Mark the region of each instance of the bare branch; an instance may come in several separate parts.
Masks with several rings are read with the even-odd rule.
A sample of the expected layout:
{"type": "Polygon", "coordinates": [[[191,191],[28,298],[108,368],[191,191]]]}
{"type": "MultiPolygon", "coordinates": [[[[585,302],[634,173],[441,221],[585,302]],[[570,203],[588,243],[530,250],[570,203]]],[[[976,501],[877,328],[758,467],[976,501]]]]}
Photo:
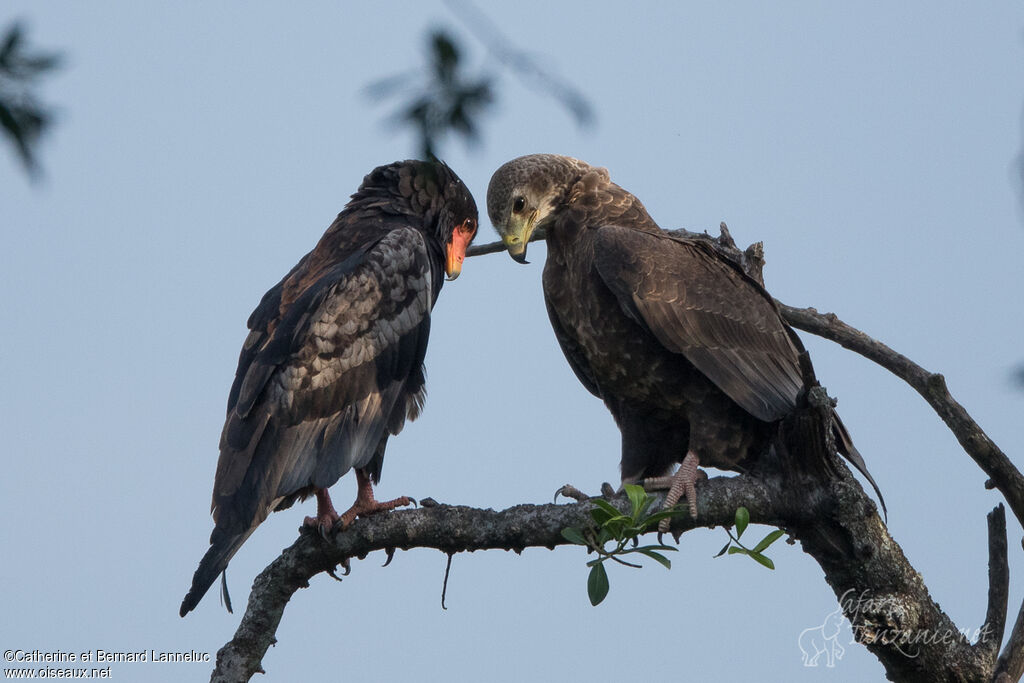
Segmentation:
{"type": "Polygon", "coordinates": [[[872,360],[902,379],[922,395],[948,426],[964,449],[990,478],[993,485],[1003,494],[1016,517],[1024,526],[1024,476],[949,393],[943,375],[926,371],[906,357],[845,323],[832,313],[820,314],[814,308],[799,309],[777,302],[787,322],[795,327],[829,339],[872,360]]]}
{"type": "MultiPolygon", "coordinates": [[[[975,650],[931,599],[919,574],[911,567],[875,512],[874,505],[843,466],[834,479],[793,487],[790,479],[774,474],[713,478],[699,486],[697,521],[684,514],[673,522],[674,535],[696,527],[731,526],[737,508],[744,505],[750,512],[751,522],[781,526],[792,532],[821,566],[861,641],[880,658],[893,680],[987,680],[993,665],[994,652],[975,650]],[[856,553],[856,562],[838,555],[828,537],[843,536],[856,553]]],[[[246,681],[257,671],[292,593],[308,585],[311,577],[353,557],[363,558],[371,551],[415,547],[435,548],[445,553],[492,549],[520,551],[528,546],[552,548],[568,543],[560,534],[565,527],[588,525],[590,502],[561,505],[520,505],[500,512],[445,505],[381,515],[355,522],[349,529],[325,541],[314,533],[304,533],[256,579],[245,614],[232,641],[220,649],[212,682],[246,681]]],[[[629,501],[618,497],[610,501],[625,512],[629,501]]]]}
{"type": "Polygon", "coordinates": [[[1003,638],[1006,623],[1009,589],[1009,575],[1005,509],[1001,503],[988,514],[989,554],[989,589],[985,623],[988,627],[991,636],[979,642],[974,646],[983,651],[985,655],[993,658],[998,654],[998,650],[1003,638]]]}

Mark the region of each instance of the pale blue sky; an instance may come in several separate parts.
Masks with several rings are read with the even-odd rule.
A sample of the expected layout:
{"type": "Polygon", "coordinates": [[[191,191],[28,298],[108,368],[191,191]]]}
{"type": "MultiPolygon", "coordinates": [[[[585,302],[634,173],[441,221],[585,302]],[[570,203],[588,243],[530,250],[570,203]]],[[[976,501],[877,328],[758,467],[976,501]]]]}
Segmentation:
{"type": "MultiPolygon", "coordinates": [[[[420,64],[428,27],[454,25],[474,65],[499,67],[445,5],[437,3],[237,3],[84,3],[8,0],[0,21],[23,17],[33,44],[63,50],[67,64],[43,89],[61,117],[40,151],[47,180],[33,187],[9,152],[0,155],[2,317],[0,423],[6,442],[0,504],[4,538],[2,649],[195,650],[213,655],[238,626],[211,595],[185,620],[176,614],[210,532],[209,501],[225,402],[249,314],[262,295],[311,247],[371,167],[415,154],[413,137],[381,124],[389,109],[360,94],[365,84],[420,64]]],[[[715,230],[724,219],[740,244],[765,241],[767,287],[783,302],[829,310],[946,377],[954,394],[1010,456],[1020,463],[1024,393],[1010,386],[1009,371],[1024,358],[1020,256],[1024,237],[1014,186],[1024,92],[1024,8],[1018,3],[794,3],[770,9],[765,3],[525,3],[480,4],[509,39],[584,92],[595,106],[597,125],[582,132],[555,102],[502,72],[494,115],[485,121],[481,147],[447,144],[443,154],[483,205],[489,175],[505,160],[533,151],[568,154],[609,168],[613,179],[639,196],[662,226],[715,230]]],[[[264,664],[272,681],[308,678],[518,681],[680,677],[680,667],[715,680],[881,680],[882,668],[865,649],[851,644],[833,670],[802,667],[797,637],[837,607],[817,565],[795,547],[777,544],[774,573],[738,557],[711,559],[726,539],[720,530],[686,534],[671,570],[611,568],[611,595],[598,609],[586,600],[584,554],[575,549],[456,556],[444,612],[439,603],[445,556],[428,550],[400,553],[386,570],[381,555],[357,563],[342,585],[322,576],[293,598],[264,664]]],[[[424,416],[391,442],[379,491],[498,509],[522,502],[546,502],[565,481],[591,490],[618,477],[619,435],[603,406],[579,385],[560,354],[543,311],[539,245],[526,268],[499,254],[471,260],[438,301],[428,357],[429,395],[424,416]]],[[[816,367],[888,501],[890,529],[939,602],[962,628],[980,627],[986,596],[985,513],[1000,500],[935,415],[913,391],[861,357],[804,334],[816,367]]],[[[294,539],[306,505],[272,516],[236,555],[228,576],[239,608],[255,575],[294,539]]],[[[206,680],[204,665],[119,665],[112,669],[114,681],[206,680]]],[[[1011,614],[1022,599],[1020,527],[1011,520],[1011,614]]],[[[355,494],[348,476],[333,489],[339,502],[355,494]]],[[[495,239],[485,217],[479,241],[495,239]]]]}

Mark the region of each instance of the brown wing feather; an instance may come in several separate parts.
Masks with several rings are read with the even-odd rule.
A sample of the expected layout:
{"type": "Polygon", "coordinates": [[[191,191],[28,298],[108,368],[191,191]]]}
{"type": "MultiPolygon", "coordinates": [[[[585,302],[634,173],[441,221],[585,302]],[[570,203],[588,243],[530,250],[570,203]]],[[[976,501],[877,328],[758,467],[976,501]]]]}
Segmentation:
{"type": "MultiPolygon", "coordinates": [[[[429,253],[423,233],[412,227],[398,227],[330,269],[289,300],[281,302],[288,278],[268,293],[251,320],[254,329],[244,346],[223,432],[213,496],[213,511],[216,525],[179,614],[192,610],[246,539],[273,509],[282,509],[314,488],[327,488],[352,467],[368,468],[373,478],[378,478],[387,432],[395,433],[422,401],[422,366],[441,263],[429,253]]],[[[294,269],[291,277],[303,277],[302,269],[294,269]]]]}
{"type": "Polygon", "coordinates": [[[601,277],[616,296],[624,311],[649,330],[665,348],[683,355],[732,399],[754,416],[766,421],[778,420],[793,409],[803,384],[799,366],[799,354],[771,299],[759,285],[699,243],[655,233],[614,226],[598,227],[595,242],[595,264],[601,277]]]}

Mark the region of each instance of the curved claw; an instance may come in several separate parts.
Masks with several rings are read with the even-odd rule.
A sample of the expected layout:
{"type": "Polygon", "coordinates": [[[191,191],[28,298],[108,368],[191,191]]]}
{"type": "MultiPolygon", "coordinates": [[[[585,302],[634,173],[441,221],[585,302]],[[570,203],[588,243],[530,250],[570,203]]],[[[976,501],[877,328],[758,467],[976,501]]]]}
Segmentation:
{"type": "MultiPolygon", "coordinates": [[[[350,575],[351,569],[349,558],[345,558],[337,565],[344,568],[343,576],[350,575]]],[[[340,583],[343,579],[337,575],[333,566],[325,572],[340,583]]]]}
{"type": "Polygon", "coordinates": [[[583,502],[591,497],[584,493],[576,487],[570,484],[566,484],[561,487],[555,492],[554,500],[555,504],[559,495],[573,499],[577,502],[583,502]]]}
{"type": "Polygon", "coordinates": [[[386,562],[381,567],[387,567],[392,561],[395,555],[396,550],[393,546],[385,549],[386,555],[386,562]]]}
{"type": "Polygon", "coordinates": [[[416,499],[411,497],[406,496],[410,501],[414,507],[418,508],[420,506],[416,499]]]}

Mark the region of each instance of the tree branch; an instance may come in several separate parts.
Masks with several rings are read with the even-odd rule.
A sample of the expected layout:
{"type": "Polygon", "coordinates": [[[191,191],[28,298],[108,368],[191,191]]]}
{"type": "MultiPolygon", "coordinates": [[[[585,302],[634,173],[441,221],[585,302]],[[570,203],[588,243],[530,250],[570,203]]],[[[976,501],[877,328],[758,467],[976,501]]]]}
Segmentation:
{"type": "MultiPolygon", "coordinates": [[[[873,505],[844,466],[834,479],[794,488],[790,479],[777,475],[714,478],[699,485],[697,520],[684,515],[674,520],[672,531],[676,535],[697,527],[731,526],[737,507],[747,507],[752,523],[783,526],[802,542],[804,549],[820,563],[860,641],[879,657],[893,680],[989,680],[996,653],[972,647],[930,597],[922,580],[885,529],[873,505]],[[834,534],[855,540],[856,562],[836,556],[835,546],[821,539],[834,534]]],[[[233,639],[218,652],[217,667],[211,680],[220,683],[246,681],[261,668],[261,659],[270,645],[286,605],[296,590],[309,586],[310,577],[377,550],[433,548],[445,553],[493,549],[520,551],[527,547],[554,547],[567,544],[560,530],[589,524],[590,502],[563,505],[520,505],[498,512],[459,506],[440,505],[360,519],[345,531],[326,540],[307,530],[255,579],[246,612],[233,639]]],[[[620,497],[609,500],[625,512],[629,508],[627,499],[620,497]]]]}
{"type": "Polygon", "coordinates": [[[875,362],[906,382],[923,397],[948,426],[964,449],[990,478],[991,483],[986,486],[997,488],[1004,496],[1018,520],[1024,525],[1024,476],[951,395],[941,374],[928,372],[906,357],[847,324],[832,313],[820,314],[813,308],[795,308],[777,301],[784,318],[792,326],[833,341],[875,362]]]}

